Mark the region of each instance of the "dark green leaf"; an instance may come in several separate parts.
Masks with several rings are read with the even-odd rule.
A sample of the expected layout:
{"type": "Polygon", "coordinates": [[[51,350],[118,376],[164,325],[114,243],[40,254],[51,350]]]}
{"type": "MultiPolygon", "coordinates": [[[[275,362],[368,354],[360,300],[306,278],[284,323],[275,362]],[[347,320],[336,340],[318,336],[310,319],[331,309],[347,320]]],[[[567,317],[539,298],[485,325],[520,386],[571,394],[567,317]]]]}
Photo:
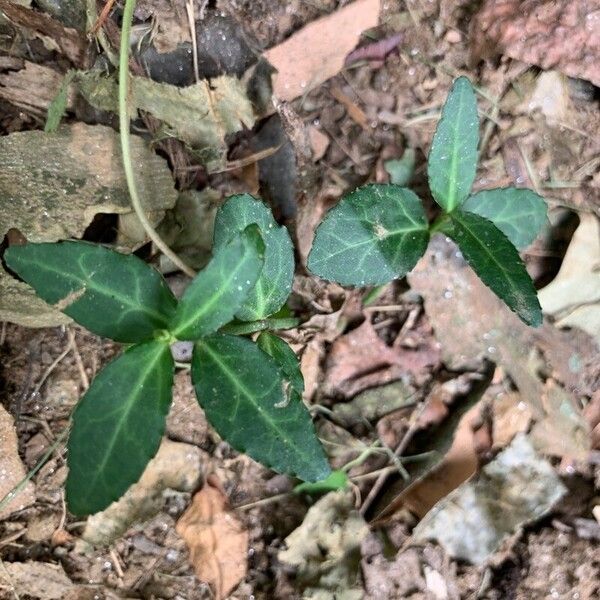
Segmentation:
{"type": "Polygon", "coordinates": [[[337,206],[330,210],[318,228],[308,260],[308,268],[320,277],[346,285],[364,286],[386,283],[393,279],[401,277],[411,270],[425,251],[429,238],[427,221],[419,198],[410,190],[392,185],[380,185],[372,184],[357,189],[343,198],[337,206]]]}
{"type": "Polygon", "coordinates": [[[206,414],[207,418],[217,431],[231,446],[279,472],[291,474],[308,481],[317,481],[325,478],[330,474],[330,469],[314,429],[310,416],[299,395],[295,392],[286,397],[284,380],[275,361],[248,339],[223,335],[213,335],[196,343],[192,360],[192,377],[198,399],[206,414]]]}
{"type": "Polygon", "coordinates": [[[248,194],[231,196],[218,210],[215,222],[214,247],[215,252],[250,224],[258,224],[265,243],[265,260],[263,269],[256,285],[236,315],[239,320],[252,321],[262,319],[278,311],[286,301],[291,291],[294,269],[294,256],[292,243],[287,229],[277,224],[268,208],[264,203],[248,194]]]}
{"type": "Polygon", "coordinates": [[[492,289],[525,323],[536,327],[542,324],[542,314],[534,286],[516,249],[504,234],[490,221],[476,214],[456,210],[440,229],[456,242],[467,261],[486,285],[492,289]]]}
{"type": "Polygon", "coordinates": [[[313,483],[303,482],[294,487],[294,493],[300,494],[303,493],[314,495],[323,494],[328,492],[346,488],[348,484],[349,480],[347,473],[341,470],[336,470],[331,472],[329,476],[324,480],[313,483]]]}
{"type": "Polygon", "coordinates": [[[466,77],[460,77],[454,83],[443,108],[441,117],[434,136],[428,159],[428,171],[429,185],[433,196],[437,203],[448,212],[452,211],[466,199],[470,192],[476,174],[478,135],[478,119],[476,99],[471,83],[466,77]]]}
{"type": "Polygon", "coordinates": [[[254,225],[247,228],[228,243],[216,249],[213,258],[203,271],[198,274],[186,290],[178,305],[171,330],[177,338],[185,340],[194,340],[214,332],[233,319],[234,315],[241,307],[258,280],[264,261],[264,245],[258,227],[254,225]]]}
{"type": "Polygon", "coordinates": [[[500,188],[481,191],[469,197],[462,206],[462,210],[480,215],[493,222],[509,239],[517,249],[525,248],[535,239],[546,220],[547,208],[545,200],[530,189],[511,188],[500,188]]]}
{"type": "Polygon", "coordinates": [[[304,381],[298,358],[295,353],[286,342],[279,337],[269,332],[262,332],[257,339],[257,346],[272,357],[280,368],[283,376],[285,380],[289,381],[291,388],[301,395],[304,393],[304,381]]]}
{"type": "Polygon", "coordinates": [[[165,421],[171,402],[174,365],[169,346],[161,342],[153,341],[133,346],[103,369],[95,379],[75,410],[68,445],[68,460],[69,472],[66,487],[67,503],[71,512],[80,516],[97,512],[119,498],[142,474],[148,462],[157,452],[165,426],[165,421]]]}
{"type": "Polygon", "coordinates": [[[33,287],[39,296],[97,335],[108,337],[116,341],[128,343],[145,341],[153,338],[156,331],[166,329],[178,303],[160,274],[134,255],[125,255],[98,245],[76,241],[66,241],[57,243],[43,243],[9,247],[5,254],[6,264],[27,283],[33,287]]]}

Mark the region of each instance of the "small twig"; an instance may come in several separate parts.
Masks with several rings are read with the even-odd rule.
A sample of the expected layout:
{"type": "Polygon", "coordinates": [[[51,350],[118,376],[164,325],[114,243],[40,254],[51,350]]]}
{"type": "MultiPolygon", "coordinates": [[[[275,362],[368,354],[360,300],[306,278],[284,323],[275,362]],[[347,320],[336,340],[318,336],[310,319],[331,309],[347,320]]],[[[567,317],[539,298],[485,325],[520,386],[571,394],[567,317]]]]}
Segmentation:
{"type": "Polygon", "coordinates": [[[82,383],[83,389],[86,390],[89,388],[89,379],[85,370],[81,356],[76,342],[75,335],[73,330],[69,328],[67,331],[67,333],[75,358],[76,362],[79,372],[82,383]]]}
{"type": "Polygon", "coordinates": [[[194,74],[196,83],[200,81],[198,62],[198,58],[197,39],[194,12],[194,0],[187,0],[185,5],[188,19],[188,23],[192,44],[194,74]]]}
{"type": "Polygon", "coordinates": [[[269,157],[276,153],[281,148],[283,144],[282,144],[264,149],[243,158],[227,162],[225,166],[216,168],[208,171],[209,175],[227,172],[247,166],[269,157]]]}
{"type": "Polygon", "coordinates": [[[114,5],[116,0],[107,0],[95,22],[89,30],[88,33],[88,37],[92,37],[96,35],[107,19],[114,5]]]}
{"type": "MultiPolygon", "coordinates": [[[[102,27],[106,21],[106,17],[95,32],[95,36],[110,62],[113,66],[117,66],[119,61],[102,27]]],[[[86,14],[87,28],[91,31],[99,20],[97,19],[96,4],[96,0],[86,0],[86,14]]],[[[92,37],[92,35],[88,33],[88,37],[92,37]]]]}
{"type": "Polygon", "coordinates": [[[64,529],[66,521],[67,516],[67,512],[64,487],[60,489],[61,504],[61,517],[57,529],[60,530],[64,529]]]}
{"type": "Polygon", "coordinates": [[[0,548],[10,544],[15,541],[21,537],[26,533],[27,529],[22,529],[22,530],[15,532],[4,538],[0,539],[0,548]]]}
{"type": "Polygon", "coordinates": [[[39,392],[41,388],[49,376],[72,349],[72,345],[70,341],[65,349],[52,363],[46,370],[35,386],[29,397],[35,397],[39,392]]]}
{"type": "MultiPolygon", "coordinates": [[[[419,419],[425,408],[426,404],[424,401],[415,411],[410,425],[394,452],[394,457],[399,458],[403,454],[418,428],[419,419]]],[[[388,472],[382,472],[380,476],[378,477],[362,505],[359,512],[364,516],[385,483],[389,474],[388,472]]]]}
{"type": "Polygon", "coordinates": [[[184,273],[193,278],[197,274],[171,250],[158,234],[148,219],[145,213],[139,197],[132,164],[130,132],[129,90],[129,50],[131,29],[135,4],[135,0],[125,0],[122,25],[119,61],[119,113],[120,135],[123,165],[132,206],[139,220],[148,236],[161,251],[166,256],[184,273]]]}
{"type": "Polygon", "coordinates": [[[124,574],[118,555],[112,546],[109,550],[109,553],[117,575],[120,579],[124,579],[124,574]]]}

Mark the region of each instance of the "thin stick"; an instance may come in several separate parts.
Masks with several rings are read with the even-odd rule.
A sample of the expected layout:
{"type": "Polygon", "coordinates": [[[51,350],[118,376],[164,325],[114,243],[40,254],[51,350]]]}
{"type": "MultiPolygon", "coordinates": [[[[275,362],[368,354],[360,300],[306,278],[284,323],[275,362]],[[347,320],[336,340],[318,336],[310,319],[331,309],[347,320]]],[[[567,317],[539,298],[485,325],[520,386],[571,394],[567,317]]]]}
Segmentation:
{"type": "Polygon", "coordinates": [[[65,358],[67,354],[71,351],[72,347],[71,343],[69,342],[66,348],[53,362],[47,369],[39,380],[31,393],[29,397],[34,397],[38,393],[45,382],[49,376],[63,359],[65,358]]]}
{"type": "MultiPolygon", "coordinates": [[[[394,457],[399,458],[406,449],[418,427],[419,418],[423,412],[426,405],[424,401],[419,408],[415,411],[415,415],[408,429],[394,452],[394,457]]],[[[378,477],[362,505],[359,512],[364,516],[383,486],[390,472],[384,472],[378,477]]]]}
{"type": "Polygon", "coordinates": [[[91,28],[88,32],[88,37],[94,37],[100,29],[104,24],[110,13],[114,5],[116,0],[107,0],[95,22],[91,28]]]}
{"type": "Polygon", "coordinates": [[[154,244],[181,270],[190,277],[194,277],[197,273],[183,262],[166,244],[158,234],[146,216],[139,197],[134,175],[131,155],[130,134],[129,93],[129,45],[135,0],[125,0],[123,16],[119,60],[119,113],[120,135],[123,164],[128,188],[133,208],[145,231],[154,244]]]}
{"type": "Polygon", "coordinates": [[[82,385],[85,391],[90,387],[89,379],[85,370],[81,356],[76,342],[75,335],[73,330],[69,328],[67,332],[71,346],[72,347],[76,362],[80,375],[82,381],[82,385]]]}
{"type": "Polygon", "coordinates": [[[195,23],[194,12],[194,0],[187,0],[185,5],[188,19],[188,23],[192,42],[193,60],[193,65],[195,80],[197,84],[200,80],[198,62],[197,40],[195,23]]]}

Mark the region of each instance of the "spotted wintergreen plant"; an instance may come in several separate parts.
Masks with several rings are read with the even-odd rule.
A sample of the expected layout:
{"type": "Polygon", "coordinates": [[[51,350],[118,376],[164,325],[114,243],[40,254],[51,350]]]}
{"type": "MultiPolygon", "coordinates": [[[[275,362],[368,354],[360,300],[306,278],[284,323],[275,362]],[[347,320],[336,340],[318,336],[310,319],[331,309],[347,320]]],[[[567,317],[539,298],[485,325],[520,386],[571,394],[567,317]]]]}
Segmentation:
{"type": "Polygon", "coordinates": [[[476,172],[479,123],[474,89],[467,78],[461,76],[454,83],[442,111],[429,154],[427,171],[431,194],[443,211],[433,223],[428,223],[421,201],[411,190],[395,185],[367,185],[348,194],[327,215],[317,230],[308,262],[309,269],[317,275],[344,285],[361,286],[383,284],[407,274],[425,252],[431,235],[438,232],[447,235],[457,243],[464,257],[483,282],[527,324],[538,327],[543,320],[535,288],[517,251],[532,242],[546,219],[546,204],[543,198],[529,189],[499,188],[470,194],[476,172]]]}
{"type": "Polygon", "coordinates": [[[273,324],[285,325],[284,319],[268,318],[282,308],[291,290],[294,262],[292,244],[286,229],[277,225],[268,207],[247,194],[231,197],[220,209],[216,220],[213,259],[194,279],[178,302],[160,274],[137,257],[78,240],[8,247],[4,261],[42,297],[94,333],[128,345],[124,352],[110,363],[96,377],[74,411],[68,446],[67,502],[72,514],[83,515],[97,512],[121,496],[138,479],[160,444],[170,403],[175,365],[171,346],[181,341],[193,342],[191,373],[198,401],[218,433],[235,448],[279,472],[291,474],[309,483],[327,479],[331,471],[302,398],[303,380],[296,355],[281,338],[264,330],[257,342],[230,333],[260,331],[273,324]]]}

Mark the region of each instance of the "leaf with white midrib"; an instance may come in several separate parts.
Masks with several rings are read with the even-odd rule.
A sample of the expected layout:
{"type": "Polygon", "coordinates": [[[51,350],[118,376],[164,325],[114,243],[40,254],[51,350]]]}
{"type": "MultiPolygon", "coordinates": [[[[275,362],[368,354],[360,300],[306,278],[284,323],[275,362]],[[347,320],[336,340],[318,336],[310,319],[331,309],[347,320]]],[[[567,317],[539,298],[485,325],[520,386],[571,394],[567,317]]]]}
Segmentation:
{"type": "Polygon", "coordinates": [[[337,206],[331,209],[317,229],[312,249],[308,258],[308,268],[318,276],[345,285],[356,285],[360,286],[380,284],[401,277],[411,270],[425,251],[429,237],[427,221],[419,198],[410,190],[393,185],[383,185],[371,184],[357,189],[344,197],[337,206]]]}
{"type": "Polygon", "coordinates": [[[454,83],[443,108],[441,117],[436,129],[429,154],[427,163],[429,184],[433,196],[437,203],[448,212],[451,212],[463,202],[469,194],[475,178],[477,159],[477,147],[479,138],[477,105],[472,85],[466,77],[459,77],[454,83]]]}
{"type": "Polygon", "coordinates": [[[251,225],[229,242],[216,250],[212,260],[194,279],[185,292],[179,303],[170,329],[179,340],[194,340],[217,331],[221,327],[231,321],[252,291],[260,275],[264,262],[264,245],[257,225],[251,225]]]}
{"type": "Polygon", "coordinates": [[[23,246],[11,246],[5,253],[5,261],[20,277],[35,289],[37,294],[48,303],[57,305],[63,312],[94,333],[121,342],[131,343],[152,339],[158,330],[166,329],[175,309],[177,302],[164,280],[157,271],[134,255],[125,255],[99,245],[78,241],[66,241],[57,243],[27,244],[23,246]]]}
{"type": "Polygon", "coordinates": [[[133,346],[103,369],[95,379],[75,410],[68,445],[68,459],[69,473],[66,486],[68,507],[73,514],[84,515],[97,512],[119,498],[142,474],[149,460],[155,455],[164,431],[165,421],[171,402],[174,363],[168,345],[157,340],[133,346]]]}
{"type": "Polygon", "coordinates": [[[516,249],[504,234],[490,221],[478,215],[457,210],[452,213],[440,230],[456,242],[467,261],[483,282],[527,324],[538,327],[542,322],[542,314],[535,288],[516,249]]]}
{"type": "Polygon", "coordinates": [[[279,369],[274,360],[248,339],[224,335],[214,335],[197,341],[192,361],[192,377],[198,400],[205,412],[207,418],[221,436],[233,447],[279,472],[291,474],[308,481],[317,481],[327,476],[330,470],[318,440],[309,414],[297,392],[286,396],[284,382],[279,369]]]}

